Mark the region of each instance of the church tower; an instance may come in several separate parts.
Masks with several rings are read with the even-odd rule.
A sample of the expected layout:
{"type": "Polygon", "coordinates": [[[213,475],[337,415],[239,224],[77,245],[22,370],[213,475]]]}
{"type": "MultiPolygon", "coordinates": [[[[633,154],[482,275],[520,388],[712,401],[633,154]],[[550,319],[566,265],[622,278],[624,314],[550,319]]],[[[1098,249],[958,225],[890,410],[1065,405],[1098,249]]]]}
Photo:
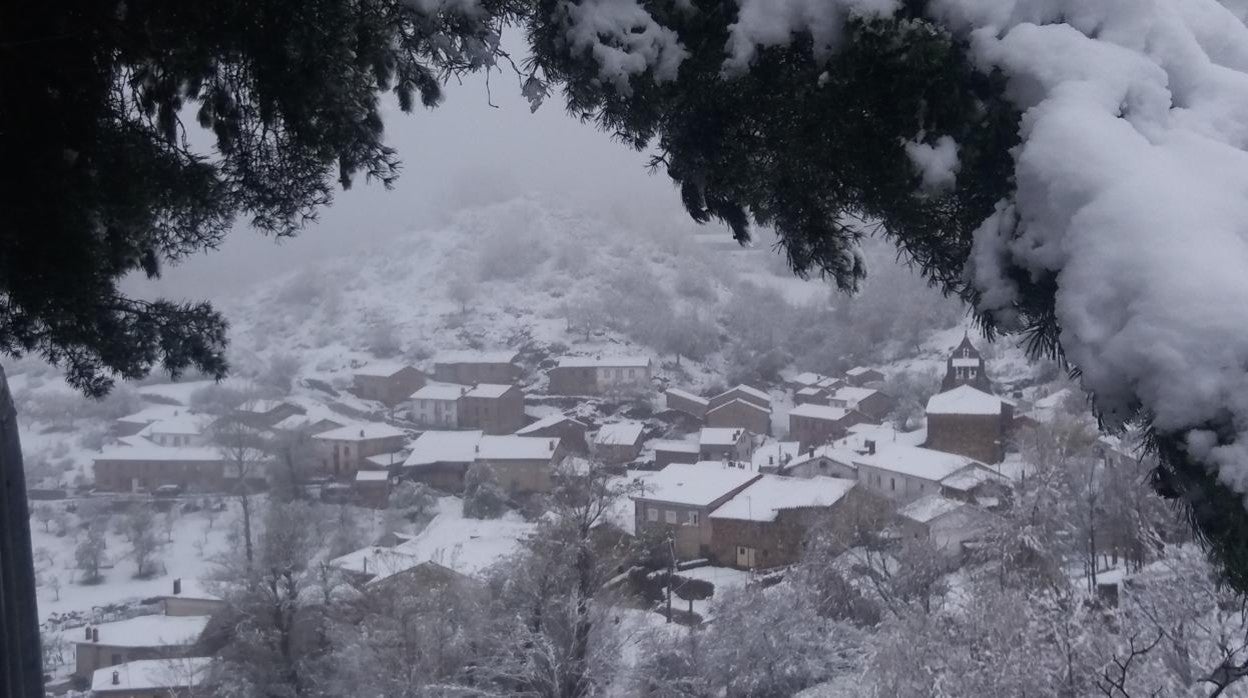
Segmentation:
{"type": "Polygon", "coordinates": [[[941,393],[963,385],[969,385],[984,392],[992,393],[992,387],[985,370],[985,362],[980,353],[971,342],[965,333],[963,340],[955,349],[947,361],[947,370],[941,385],[941,393]]]}

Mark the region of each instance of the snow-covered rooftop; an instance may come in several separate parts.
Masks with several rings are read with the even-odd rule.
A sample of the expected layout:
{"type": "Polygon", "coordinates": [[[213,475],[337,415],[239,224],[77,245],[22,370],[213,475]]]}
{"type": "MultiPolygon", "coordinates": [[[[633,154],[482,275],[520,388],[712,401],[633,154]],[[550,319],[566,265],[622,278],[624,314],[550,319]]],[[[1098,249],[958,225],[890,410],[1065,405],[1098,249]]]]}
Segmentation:
{"type": "Polygon", "coordinates": [[[296,414],[282,419],[273,425],[274,429],[289,431],[305,429],[321,429],[313,433],[319,433],[344,426],[348,420],[336,414],[332,417],[308,414],[296,414]],[[324,426],[316,427],[323,422],[324,426]]]}
{"type": "Polygon", "coordinates": [[[195,687],[207,680],[213,660],[210,656],[183,658],[151,659],[136,660],[95,670],[92,677],[91,691],[106,695],[113,692],[143,692],[163,693],[174,689],[195,687]],[[118,681],[112,681],[115,673],[118,681]]]}
{"type": "Polygon", "coordinates": [[[970,466],[958,471],[942,479],[939,483],[944,487],[963,492],[968,491],[985,482],[992,481],[1005,481],[1004,477],[983,468],[970,466]]]}
{"type": "Polygon", "coordinates": [[[751,409],[755,410],[764,414],[770,414],[770,408],[761,406],[754,402],[741,398],[735,398],[708,410],[708,414],[714,412],[724,409],[731,405],[739,404],[751,409]]]}
{"type": "Polygon", "coordinates": [[[846,376],[855,377],[863,375],[869,372],[875,371],[875,369],[861,366],[857,366],[846,370],[846,376]]]}
{"type": "Polygon", "coordinates": [[[668,395],[693,402],[698,404],[705,405],[709,404],[708,400],[691,392],[675,388],[669,388],[664,392],[668,395]]]}
{"type": "Polygon", "coordinates": [[[382,470],[358,470],[355,479],[358,482],[383,482],[389,479],[389,472],[382,470]]]}
{"type": "Polygon", "coordinates": [[[692,464],[676,463],[670,464],[660,471],[645,478],[642,493],[634,494],[634,498],[683,504],[691,506],[706,506],[755,478],[759,475],[744,468],[735,468],[715,461],[702,461],[692,464]]]}
{"type": "Polygon", "coordinates": [[[138,424],[149,424],[155,421],[174,418],[185,412],[187,408],[179,405],[152,405],[134,413],[118,418],[117,421],[122,422],[138,424]]]}
{"type": "Polygon", "coordinates": [[[844,437],[835,441],[836,446],[857,450],[866,450],[866,442],[871,441],[878,445],[889,443],[916,446],[920,445],[926,441],[926,430],[919,430],[908,432],[902,432],[889,425],[863,423],[847,427],[848,434],[844,437]]]}
{"type": "Polygon", "coordinates": [[[481,437],[478,446],[477,457],[488,460],[541,460],[550,459],[557,449],[560,440],[556,437],[540,437],[513,435],[487,435],[481,437]]]}
{"type": "Polygon", "coordinates": [[[818,396],[824,392],[822,388],[813,386],[800,389],[794,394],[804,396],[818,396]]]}
{"type": "Polygon", "coordinates": [[[153,421],[140,431],[140,435],[145,436],[157,434],[180,435],[198,435],[204,433],[212,421],[211,417],[189,413],[184,410],[182,413],[153,421]]]}
{"type": "Polygon", "coordinates": [[[874,454],[860,454],[853,459],[855,463],[934,481],[939,481],[965,467],[978,462],[966,457],[925,448],[896,444],[879,444],[874,454]]]}
{"type": "Polygon", "coordinates": [[[465,394],[466,397],[471,397],[487,399],[496,399],[501,397],[514,387],[512,384],[498,384],[482,383],[476,385],[465,394]]]}
{"type": "Polygon", "coordinates": [[[929,399],[926,408],[927,414],[998,415],[1002,412],[1002,400],[995,396],[977,389],[969,385],[962,385],[948,391],[934,395],[929,399]]]}
{"type": "Polygon", "coordinates": [[[778,466],[797,458],[800,453],[800,443],[795,441],[769,441],[755,450],[751,458],[753,468],[757,470],[762,467],[778,466]]]}
{"type": "MultiPolygon", "coordinates": [[[[522,541],[531,535],[535,528],[534,524],[508,518],[489,520],[463,519],[442,513],[437,516],[413,539],[396,546],[394,552],[419,562],[431,561],[465,575],[474,576],[516,551],[522,541]]],[[[370,583],[374,583],[389,575],[380,574],[370,583]]],[[[390,575],[403,570],[395,569],[390,575]]]]}
{"type": "Polygon", "coordinates": [[[457,400],[468,392],[468,387],[455,384],[445,383],[429,383],[412,393],[409,399],[416,400],[441,400],[452,401],[457,400]]]}
{"type": "Polygon", "coordinates": [[[170,598],[184,598],[200,600],[209,600],[218,601],[222,600],[220,596],[214,592],[207,589],[201,580],[192,577],[180,578],[180,593],[176,594],[172,593],[172,584],[169,589],[169,593],[163,596],[170,598]]]}
{"type": "Polygon", "coordinates": [[[831,506],[844,497],[846,493],[856,485],[856,481],[829,477],[797,478],[766,474],[709,514],[711,519],[731,519],[766,522],[775,521],[780,511],[788,509],[831,506]]]}
{"type": "Polygon", "coordinates": [[[403,370],[409,368],[414,368],[409,365],[403,363],[378,361],[379,362],[372,362],[353,371],[354,375],[373,377],[391,377],[403,370]]]}
{"type": "Polygon", "coordinates": [[[879,392],[879,391],[870,388],[851,386],[843,386],[835,390],[833,397],[838,400],[842,400],[852,405],[857,403],[879,392]]]}
{"type": "Polygon", "coordinates": [[[578,356],[564,356],[559,358],[558,363],[559,367],[589,368],[608,367],[614,368],[619,367],[648,367],[652,361],[647,356],[610,356],[600,357],[578,356]]]}
{"type": "Polygon", "coordinates": [[[313,438],[326,440],[351,441],[398,437],[405,436],[406,432],[388,424],[376,422],[363,422],[342,427],[314,435],[313,438]]]}
{"type": "Polygon", "coordinates": [[[212,447],[189,446],[185,447],[167,447],[158,445],[142,437],[134,436],[121,439],[121,445],[105,447],[94,457],[98,460],[139,461],[162,462],[195,461],[203,462],[224,460],[220,451],[212,447]]]}
{"type": "Polygon", "coordinates": [[[239,406],[238,411],[256,414],[266,414],[287,404],[283,400],[269,399],[261,399],[252,401],[239,406]]]}
{"type": "Polygon", "coordinates": [[[717,398],[733,392],[739,392],[770,402],[770,395],[766,392],[745,384],[739,384],[716,396],[717,398]]]}
{"type": "Polygon", "coordinates": [[[691,441],[665,440],[653,442],[653,450],[658,451],[685,453],[699,453],[699,444],[691,441]]]}
{"type": "Polygon", "coordinates": [[[437,463],[472,463],[477,457],[476,450],[483,434],[480,430],[460,431],[439,431],[432,430],[423,432],[411,445],[411,452],[404,463],[406,467],[426,465],[437,463]]]}
{"type": "Polygon", "coordinates": [[[962,502],[944,497],[938,494],[928,494],[917,499],[900,508],[897,512],[898,516],[912,520],[919,523],[926,523],[968,505],[962,502]]]}
{"type": "Polygon", "coordinates": [[[703,427],[699,433],[699,443],[703,446],[731,446],[737,444],[745,431],[739,428],[721,427],[703,427]]]}
{"type": "Polygon", "coordinates": [[[329,566],[359,574],[384,576],[408,569],[422,561],[414,555],[394,548],[375,546],[369,546],[346,554],[330,561],[329,566]]]}
{"type": "Polygon", "coordinates": [[[524,435],[566,422],[571,422],[584,426],[584,424],[572,418],[560,413],[555,413],[542,418],[516,431],[516,435],[524,435]]]}
{"type": "Polygon", "coordinates": [[[435,363],[442,364],[507,364],[512,363],[518,358],[518,353],[512,350],[455,350],[440,352],[435,356],[435,363]]]}
{"type": "Polygon", "coordinates": [[[792,380],[793,383],[808,386],[812,386],[828,377],[817,373],[808,371],[797,374],[792,380]]]}
{"type": "Polygon", "coordinates": [[[631,445],[636,443],[643,433],[644,425],[639,422],[626,421],[624,422],[611,423],[602,425],[594,439],[595,443],[601,445],[631,445]]]}
{"type": "MultiPolygon", "coordinates": [[[[197,641],[210,621],[210,616],[180,616],[146,615],[118,621],[90,626],[98,631],[99,641],[91,644],[121,647],[158,647],[190,645],[197,641]]],[[[87,644],[81,637],[76,642],[87,644]]]]}
{"type": "Polygon", "coordinates": [[[847,409],[812,403],[805,403],[796,406],[788,413],[791,415],[833,421],[838,421],[846,417],[850,413],[847,409]]]}
{"type": "Polygon", "coordinates": [[[379,469],[385,470],[394,465],[400,465],[405,462],[409,452],[406,450],[401,450],[388,453],[376,454],[364,458],[379,469]]]}

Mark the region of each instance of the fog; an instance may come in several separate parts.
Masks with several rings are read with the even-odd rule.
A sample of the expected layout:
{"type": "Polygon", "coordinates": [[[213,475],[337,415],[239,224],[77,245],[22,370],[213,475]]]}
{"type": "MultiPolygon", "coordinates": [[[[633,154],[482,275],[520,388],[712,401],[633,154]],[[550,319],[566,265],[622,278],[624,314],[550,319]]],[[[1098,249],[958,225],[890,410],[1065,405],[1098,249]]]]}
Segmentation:
{"type": "MultiPolygon", "coordinates": [[[[531,193],[575,208],[601,212],[613,219],[630,218],[632,222],[689,219],[681,212],[678,193],[664,173],[649,174],[646,157],[565,112],[561,95],[552,95],[536,113],[531,113],[509,66],[502,72],[494,71],[487,86],[483,73],[446,85],[444,103],[433,109],[418,107],[410,114],[401,113],[394,98],[385,99],[386,142],[397,149],[402,161],[402,175],[391,190],[359,177],[350,191],[337,191],[334,202],[296,237],[277,240],[259,233],[241,219],[219,250],[200,254],[176,266],[166,266],[160,279],[153,281],[137,276],[126,280],[125,292],[144,297],[162,296],[177,299],[219,299],[245,290],[250,283],[327,256],[351,254],[353,249],[372,246],[403,231],[435,226],[459,209],[531,193]]],[[[511,35],[505,45],[515,50],[518,36],[511,35]]]]}

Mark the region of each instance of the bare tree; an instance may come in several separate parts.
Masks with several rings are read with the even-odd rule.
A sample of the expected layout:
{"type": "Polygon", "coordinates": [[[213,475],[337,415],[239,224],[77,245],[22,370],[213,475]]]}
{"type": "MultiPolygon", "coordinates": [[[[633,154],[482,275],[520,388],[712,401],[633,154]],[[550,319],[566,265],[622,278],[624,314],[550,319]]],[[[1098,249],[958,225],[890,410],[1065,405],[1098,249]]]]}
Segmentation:
{"type": "Polygon", "coordinates": [[[155,519],[150,508],[145,506],[140,506],[132,509],[120,522],[120,533],[124,536],[131,546],[131,554],[136,566],[135,577],[144,579],[152,573],[150,567],[159,544],[155,532],[155,519]]]}
{"type": "Polygon", "coordinates": [[[33,516],[38,522],[42,524],[46,533],[50,533],[50,527],[56,517],[54,509],[49,505],[44,504],[34,508],[33,516]]]}
{"type": "Polygon", "coordinates": [[[107,544],[102,523],[96,522],[88,526],[85,538],[78,544],[75,550],[75,560],[77,567],[82,573],[80,580],[81,584],[98,584],[102,579],[100,572],[103,562],[107,544]]]}
{"type": "Polygon", "coordinates": [[[47,585],[54,593],[56,601],[60,601],[60,595],[62,584],[59,576],[52,574],[48,580],[47,585]]]}
{"type": "Polygon", "coordinates": [[[242,532],[246,562],[250,565],[254,558],[252,483],[255,479],[264,477],[264,470],[268,462],[267,444],[264,435],[235,416],[228,415],[221,418],[214,424],[211,435],[212,441],[226,465],[226,479],[232,482],[232,492],[239,500],[242,513],[242,532]]]}
{"type": "Polygon", "coordinates": [[[477,289],[475,283],[466,276],[462,275],[458,275],[448,286],[447,291],[449,298],[459,306],[461,314],[467,314],[468,304],[475,298],[477,289]]]}

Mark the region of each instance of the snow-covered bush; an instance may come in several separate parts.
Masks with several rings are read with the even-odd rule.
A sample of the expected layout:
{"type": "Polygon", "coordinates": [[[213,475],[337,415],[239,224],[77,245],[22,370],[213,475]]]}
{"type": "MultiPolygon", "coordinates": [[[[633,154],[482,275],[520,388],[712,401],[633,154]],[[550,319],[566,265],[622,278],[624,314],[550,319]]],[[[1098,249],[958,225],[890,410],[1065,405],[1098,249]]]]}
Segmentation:
{"type": "Polygon", "coordinates": [[[488,466],[480,463],[474,463],[465,474],[465,487],[463,497],[463,512],[465,517],[480,519],[498,519],[508,510],[508,498],[497,483],[492,471],[488,466]]]}

